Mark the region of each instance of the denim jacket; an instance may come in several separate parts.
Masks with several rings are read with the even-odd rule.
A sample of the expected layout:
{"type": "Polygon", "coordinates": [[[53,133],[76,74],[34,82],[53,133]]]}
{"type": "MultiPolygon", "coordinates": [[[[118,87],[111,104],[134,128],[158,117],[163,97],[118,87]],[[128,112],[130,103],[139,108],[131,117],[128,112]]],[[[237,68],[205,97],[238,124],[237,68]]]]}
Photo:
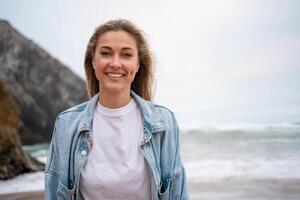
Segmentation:
{"type": "MultiPolygon", "coordinates": [[[[89,101],[69,109],[59,114],[56,120],[52,138],[49,149],[45,171],[45,200],[51,200],[62,199],[66,200],[81,199],[79,192],[79,187],[80,173],[88,157],[90,145],[92,145],[91,128],[93,113],[98,101],[99,93],[89,100],[89,101]]],[[[144,137],[141,149],[146,160],[152,172],[151,189],[152,193],[151,195],[153,200],[184,200],[189,199],[188,195],[185,170],[182,163],[180,152],[179,129],[174,115],[170,110],[143,99],[131,90],[131,95],[137,103],[141,110],[144,129],[144,137]]]]}

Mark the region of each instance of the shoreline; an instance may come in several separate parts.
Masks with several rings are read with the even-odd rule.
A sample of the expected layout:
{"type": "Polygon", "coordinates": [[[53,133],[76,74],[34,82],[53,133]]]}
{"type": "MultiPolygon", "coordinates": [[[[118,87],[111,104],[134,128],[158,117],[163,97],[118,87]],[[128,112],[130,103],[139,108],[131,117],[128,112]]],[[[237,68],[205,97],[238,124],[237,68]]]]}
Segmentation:
{"type": "Polygon", "coordinates": [[[4,194],[0,194],[0,200],[43,200],[44,198],[44,191],[33,191],[31,192],[24,192],[12,193],[4,194]]]}
{"type": "Polygon", "coordinates": [[[241,177],[235,177],[233,178],[229,178],[214,180],[189,180],[188,188],[190,196],[190,200],[202,200],[200,199],[211,200],[219,199],[226,200],[290,200],[300,200],[300,179],[249,179],[241,177]]]}
{"type": "MultiPolygon", "coordinates": [[[[211,200],[219,199],[226,200],[292,200],[296,200],[300,199],[300,179],[245,179],[241,177],[234,178],[211,180],[196,180],[192,179],[188,180],[188,185],[190,200],[202,200],[200,199],[211,200]]],[[[14,193],[0,194],[0,200],[44,200],[44,191],[32,191],[30,192],[24,192],[14,193]]]]}

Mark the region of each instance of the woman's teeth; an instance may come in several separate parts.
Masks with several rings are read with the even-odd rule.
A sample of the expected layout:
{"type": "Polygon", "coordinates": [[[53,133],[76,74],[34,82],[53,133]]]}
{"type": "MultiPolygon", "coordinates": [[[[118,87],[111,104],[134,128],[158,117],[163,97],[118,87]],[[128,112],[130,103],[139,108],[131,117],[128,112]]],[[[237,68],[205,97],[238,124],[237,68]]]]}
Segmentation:
{"type": "Polygon", "coordinates": [[[123,75],[124,74],[118,73],[105,73],[110,77],[117,78],[121,78],[123,75]]]}

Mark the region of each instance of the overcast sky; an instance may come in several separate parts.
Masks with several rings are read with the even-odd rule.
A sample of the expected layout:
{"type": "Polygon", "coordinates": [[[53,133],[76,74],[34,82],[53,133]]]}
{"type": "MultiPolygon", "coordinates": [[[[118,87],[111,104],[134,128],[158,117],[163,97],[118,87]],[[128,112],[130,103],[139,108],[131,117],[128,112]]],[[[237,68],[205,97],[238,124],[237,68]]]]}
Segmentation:
{"type": "Polygon", "coordinates": [[[23,1],[13,0],[0,0],[0,18],[8,20],[14,27],[26,36],[34,41],[53,56],[72,69],[76,73],[84,79],[83,60],[86,44],[96,26],[110,19],[123,18],[130,19],[146,32],[151,47],[155,55],[156,63],[156,90],[155,101],[171,109],[176,115],[180,123],[184,127],[205,122],[224,123],[267,123],[300,122],[300,1],[296,0],[196,0],[192,1],[162,0],[138,0],[118,1],[114,0],[106,1],[76,0],[68,1],[54,0],[50,1],[30,0],[23,1]]]}

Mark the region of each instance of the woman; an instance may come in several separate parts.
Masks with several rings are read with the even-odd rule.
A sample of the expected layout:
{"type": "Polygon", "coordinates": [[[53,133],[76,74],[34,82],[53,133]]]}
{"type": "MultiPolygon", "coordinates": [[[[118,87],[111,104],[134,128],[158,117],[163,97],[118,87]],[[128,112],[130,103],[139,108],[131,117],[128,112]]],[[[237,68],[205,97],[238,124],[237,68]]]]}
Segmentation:
{"type": "Polygon", "coordinates": [[[88,92],[91,98],[88,102],[78,105],[59,114],[56,121],[45,170],[45,196],[47,200],[58,199],[83,199],[87,200],[98,199],[169,199],[173,200],[188,199],[185,171],[180,157],[178,125],[173,113],[167,109],[151,102],[152,94],[152,74],[153,62],[151,53],[142,32],[128,20],[121,19],[109,21],[97,28],[88,43],[84,62],[87,81],[88,92]]]}

